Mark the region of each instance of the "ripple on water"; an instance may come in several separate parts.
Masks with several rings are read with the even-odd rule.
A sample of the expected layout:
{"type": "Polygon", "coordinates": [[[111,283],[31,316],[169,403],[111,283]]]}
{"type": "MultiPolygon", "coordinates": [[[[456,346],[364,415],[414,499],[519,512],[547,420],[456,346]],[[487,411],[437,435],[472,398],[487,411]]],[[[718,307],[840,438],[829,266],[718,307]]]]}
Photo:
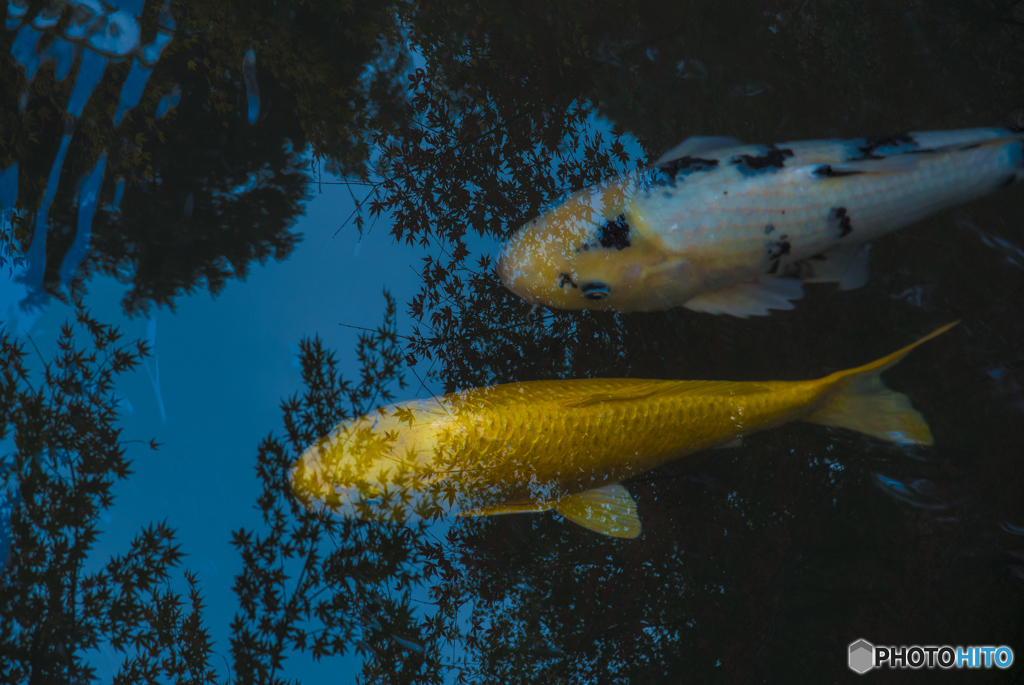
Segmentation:
{"type": "Polygon", "coordinates": [[[1004,521],[1001,525],[1001,528],[1005,531],[1012,534],[1024,536],[1024,524],[1012,523],[1008,521],[1004,521]]]}
{"type": "Polygon", "coordinates": [[[931,510],[944,510],[963,501],[963,497],[954,496],[945,488],[925,479],[915,479],[911,481],[902,481],[874,471],[872,476],[877,487],[890,496],[894,498],[919,508],[931,510]]]}

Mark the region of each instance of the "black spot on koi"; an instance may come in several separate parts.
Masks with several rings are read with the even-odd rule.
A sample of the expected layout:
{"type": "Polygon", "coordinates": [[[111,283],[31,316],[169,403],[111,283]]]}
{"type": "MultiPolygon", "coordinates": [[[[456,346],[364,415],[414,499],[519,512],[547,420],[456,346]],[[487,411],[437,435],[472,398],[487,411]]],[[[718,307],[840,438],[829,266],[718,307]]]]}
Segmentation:
{"type": "Polygon", "coordinates": [[[917,140],[905,132],[890,135],[880,136],[869,136],[864,138],[864,144],[856,146],[861,155],[860,157],[851,159],[882,159],[885,157],[873,153],[878,149],[884,147],[894,147],[902,145],[907,145],[918,146],[917,140]]]}
{"type": "Polygon", "coordinates": [[[630,228],[624,215],[620,214],[614,221],[608,221],[600,230],[598,239],[601,246],[607,248],[613,248],[621,250],[632,245],[629,238],[630,228]]]}
{"type": "Polygon", "coordinates": [[[830,178],[834,178],[850,176],[862,174],[864,172],[856,170],[836,170],[830,165],[824,165],[815,169],[812,173],[816,176],[830,178]]]}
{"type": "Polygon", "coordinates": [[[713,169],[717,167],[719,163],[717,159],[705,159],[686,156],[658,165],[658,168],[668,176],[670,182],[674,183],[678,174],[682,171],[704,171],[713,169]]]}
{"type": "Polygon", "coordinates": [[[785,157],[793,157],[794,154],[791,149],[780,149],[773,145],[768,145],[765,154],[757,156],[747,155],[741,155],[732,159],[732,163],[739,165],[745,165],[749,170],[754,171],[771,168],[783,168],[785,164],[785,157]]]}
{"type": "Polygon", "coordinates": [[[765,235],[768,235],[773,232],[775,227],[772,223],[769,223],[765,225],[764,232],[765,235]]]}
{"type": "Polygon", "coordinates": [[[607,221],[598,231],[596,240],[581,245],[576,249],[577,254],[601,247],[606,248],[613,248],[620,250],[632,246],[629,238],[630,228],[624,215],[620,214],[615,220],[607,221]]]}
{"type": "Polygon", "coordinates": [[[782,258],[791,253],[791,244],[788,240],[788,235],[782,235],[778,240],[766,242],[767,254],[768,260],[772,263],[767,273],[772,274],[777,274],[782,258]]]}
{"type": "Polygon", "coordinates": [[[830,224],[836,228],[839,232],[840,237],[844,237],[853,231],[852,226],[851,219],[845,207],[836,207],[831,209],[828,220],[830,224]]]}
{"type": "Polygon", "coordinates": [[[574,289],[578,287],[569,274],[561,273],[559,275],[559,287],[564,287],[567,283],[573,287],[574,289]]]}

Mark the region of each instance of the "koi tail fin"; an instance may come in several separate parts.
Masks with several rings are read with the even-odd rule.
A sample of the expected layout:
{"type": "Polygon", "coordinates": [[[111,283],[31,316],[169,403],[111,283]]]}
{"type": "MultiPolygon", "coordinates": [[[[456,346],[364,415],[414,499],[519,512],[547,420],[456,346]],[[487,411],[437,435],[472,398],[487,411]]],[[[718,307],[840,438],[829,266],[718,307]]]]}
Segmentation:
{"type": "Polygon", "coordinates": [[[846,428],[899,444],[916,444],[929,445],[933,443],[932,434],[923,417],[913,408],[905,395],[892,391],[884,385],[880,377],[881,373],[893,366],[916,347],[948,330],[960,322],[953,322],[942,327],[894,353],[863,366],[838,372],[829,377],[839,389],[838,394],[826,405],[804,420],[813,423],[846,428]]]}

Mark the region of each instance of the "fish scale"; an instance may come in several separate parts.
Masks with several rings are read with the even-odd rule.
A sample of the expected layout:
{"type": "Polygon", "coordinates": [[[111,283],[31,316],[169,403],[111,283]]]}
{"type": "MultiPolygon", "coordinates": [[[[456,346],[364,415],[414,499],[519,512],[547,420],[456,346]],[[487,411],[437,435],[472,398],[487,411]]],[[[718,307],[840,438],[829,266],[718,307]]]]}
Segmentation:
{"type": "MultiPolygon", "coordinates": [[[[536,416],[534,425],[545,427],[528,451],[515,456],[535,464],[534,474],[544,480],[555,478],[562,471],[583,468],[591,472],[608,463],[620,461],[620,456],[627,446],[648,456],[635,466],[643,470],[656,465],[665,453],[673,454],[693,443],[699,444],[731,433],[737,428],[732,418],[738,409],[747,409],[746,414],[757,414],[757,410],[726,394],[705,396],[699,404],[686,394],[694,384],[690,382],[621,380],[617,381],[566,381],[553,384],[553,393],[536,393],[544,397],[527,397],[522,401],[530,403],[527,412],[536,416]],[[619,407],[620,402],[599,402],[587,407],[566,409],[581,394],[628,396],[632,393],[642,394],[653,389],[658,399],[619,407]],[[658,425],[701,425],[705,431],[689,431],[685,434],[654,430],[658,425]]],[[[488,464],[489,441],[482,435],[479,441],[464,446],[471,461],[488,464]]],[[[515,395],[524,383],[478,391],[487,394],[515,395]]],[[[520,411],[513,404],[495,403],[489,409],[515,416],[520,411]]],[[[501,463],[489,464],[488,468],[501,468],[501,463]]],[[[776,397],[785,401],[785,393],[776,393],[776,397]]],[[[456,415],[460,410],[454,403],[451,408],[456,415]]],[[[723,383],[723,391],[731,384],[723,383]]]]}
{"type": "Polygon", "coordinates": [[[918,345],[946,330],[948,325],[897,352],[867,365],[807,381],[664,381],[625,379],[593,379],[515,383],[474,389],[429,400],[400,403],[343,424],[304,453],[292,471],[292,486],[300,501],[372,519],[389,519],[387,505],[417,496],[420,503],[439,493],[455,492],[454,510],[474,514],[510,513],[554,508],[571,520],[606,534],[630,537],[640,532],[632,497],[619,482],[681,457],[692,456],[691,464],[707,456],[708,449],[728,444],[740,437],[797,419],[849,428],[889,441],[931,443],[928,427],[906,398],[885,388],[877,376],[918,345]]]}

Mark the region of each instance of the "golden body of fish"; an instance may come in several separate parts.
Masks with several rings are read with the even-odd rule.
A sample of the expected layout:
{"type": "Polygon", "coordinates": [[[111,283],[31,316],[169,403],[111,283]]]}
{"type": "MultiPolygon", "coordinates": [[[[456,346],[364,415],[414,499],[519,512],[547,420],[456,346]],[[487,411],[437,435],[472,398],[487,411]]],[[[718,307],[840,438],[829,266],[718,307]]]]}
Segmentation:
{"type": "Polygon", "coordinates": [[[893,442],[931,444],[930,430],[905,396],[886,389],[878,375],[920,344],[955,325],[951,323],[895,353],[864,366],[834,373],[818,380],[782,382],[661,381],[628,379],[524,382],[475,389],[430,400],[395,404],[341,425],[303,454],[292,470],[292,488],[302,502],[369,519],[402,521],[412,513],[425,517],[444,513],[450,508],[461,514],[482,515],[555,509],[568,518],[599,533],[634,538],[641,528],[632,498],[620,482],[672,460],[731,443],[743,436],[796,420],[850,428],[893,442]]]}
{"type": "Polygon", "coordinates": [[[804,282],[837,282],[842,290],[860,287],[867,279],[869,242],[947,207],[981,197],[1024,178],[1024,135],[1010,129],[974,129],[953,131],[921,132],[846,140],[818,140],[762,145],[743,145],[729,138],[690,138],[655,163],[656,182],[628,176],[577,193],[541,217],[520,228],[504,245],[496,267],[505,286],[529,302],[562,309],[659,310],[681,305],[697,311],[743,317],[768,314],[770,309],[792,309],[791,301],[802,297],[804,282]]]}

